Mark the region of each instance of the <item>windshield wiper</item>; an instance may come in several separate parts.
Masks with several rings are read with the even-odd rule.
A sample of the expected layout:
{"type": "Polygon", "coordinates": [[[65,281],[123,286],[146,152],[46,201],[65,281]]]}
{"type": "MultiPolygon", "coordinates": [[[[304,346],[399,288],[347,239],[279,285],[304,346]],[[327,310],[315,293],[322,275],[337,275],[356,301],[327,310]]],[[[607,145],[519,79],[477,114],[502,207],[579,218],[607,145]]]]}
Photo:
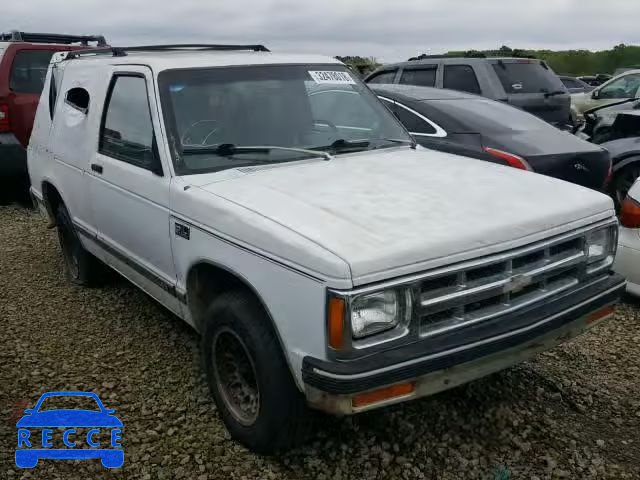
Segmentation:
{"type": "Polygon", "coordinates": [[[182,150],[182,154],[213,154],[221,156],[232,156],[236,154],[251,153],[263,153],[267,154],[274,150],[295,152],[322,157],[326,160],[331,160],[332,158],[330,154],[326,152],[314,149],[308,149],[291,147],[273,146],[238,146],[229,143],[225,143],[214,147],[187,147],[182,150]]]}
{"type": "Polygon", "coordinates": [[[553,96],[560,95],[566,93],[568,93],[562,90],[557,90],[549,92],[547,91],[542,90],[544,94],[545,98],[547,98],[553,96]]]}
{"type": "MultiPolygon", "coordinates": [[[[380,138],[374,140],[382,142],[388,142],[394,144],[407,144],[413,149],[415,149],[417,144],[416,144],[415,140],[398,139],[394,138],[380,138]]],[[[379,145],[374,148],[382,148],[385,146],[383,145],[379,145]]]]}
{"type": "Polygon", "coordinates": [[[357,140],[351,141],[343,139],[338,139],[328,145],[323,146],[311,147],[315,150],[322,150],[320,151],[328,150],[336,152],[355,151],[366,149],[369,147],[370,143],[368,140],[357,140]]]}

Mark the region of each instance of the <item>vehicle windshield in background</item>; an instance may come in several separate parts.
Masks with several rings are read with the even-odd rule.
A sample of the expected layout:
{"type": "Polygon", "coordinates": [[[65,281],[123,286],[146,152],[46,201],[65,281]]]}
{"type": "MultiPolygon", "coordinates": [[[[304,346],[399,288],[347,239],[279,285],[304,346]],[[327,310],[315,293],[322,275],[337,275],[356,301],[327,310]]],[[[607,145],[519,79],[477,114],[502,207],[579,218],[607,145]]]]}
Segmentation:
{"type": "Polygon", "coordinates": [[[10,86],[11,90],[17,93],[40,94],[43,88],[50,60],[54,52],[53,50],[24,50],[17,53],[13,62],[10,75],[10,86]]]}
{"type": "Polygon", "coordinates": [[[399,122],[356,76],[340,65],[261,65],[220,68],[164,71],[159,76],[161,98],[177,171],[181,174],[209,172],[255,164],[291,161],[336,154],[413,142],[399,122]],[[278,148],[248,148],[261,146],[278,148]]]}
{"type": "Polygon", "coordinates": [[[505,90],[509,94],[542,93],[565,92],[565,88],[560,79],[548,69],[544,67],[537,61],[522,60],[514,62],[506,61],[498,61],[492,65],[502,84],[505,90]]]}

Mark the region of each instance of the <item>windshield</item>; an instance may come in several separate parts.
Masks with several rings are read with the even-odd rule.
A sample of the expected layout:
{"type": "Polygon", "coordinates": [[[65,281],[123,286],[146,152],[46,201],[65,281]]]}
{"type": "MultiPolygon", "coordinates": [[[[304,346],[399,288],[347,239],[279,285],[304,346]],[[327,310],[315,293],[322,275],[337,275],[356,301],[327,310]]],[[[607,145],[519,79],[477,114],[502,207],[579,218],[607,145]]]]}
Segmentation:
{"type": "Polygon", "coordinates": [[[507,61],[500,61],[493,63],[493,67],[503,86],[507,94],[544,93],[548,93],[560,91],[564,92],[565,88],[560,79],[548,68],[544,68],[540,62],[531,60],[520,60],[515,62],[507,61]]]}
{"type": "Polygon", "coordinates": [[[209,172],[255,164],[292,161],[317,157],[321,160],[328,158],[327,153],[333,155],[367,149],[383,148],[413,141],[398,121],[362,83],[342,65],[261,65],[203,69],[164,71],[159,76],[161,99],[177,174],[188,174],[209,172]],[[275,148],[241,148],[258,146],[275,148]]]}
{"type": "Polygon", "coordinates": [[[81,395],[65,395],[63,396],[52,396],[45,398],[38,409],[38,412],[63,409],[75,409],[97,411],[102,411],[93,397],[81,395]]]}
{"type": "MultiPolygon", "coordinates": [[[[426,102],[436,105],[443,112],[464,126],[468,132],[486,133],[505,133],[517,131],[548,129],[549,124],[537,117],[507,104],[487,99],[477,99],[441,100],[434,100],[426,102]]],[[[464,132],[451,132],[455,133],[466,133],[464,132]]]]}

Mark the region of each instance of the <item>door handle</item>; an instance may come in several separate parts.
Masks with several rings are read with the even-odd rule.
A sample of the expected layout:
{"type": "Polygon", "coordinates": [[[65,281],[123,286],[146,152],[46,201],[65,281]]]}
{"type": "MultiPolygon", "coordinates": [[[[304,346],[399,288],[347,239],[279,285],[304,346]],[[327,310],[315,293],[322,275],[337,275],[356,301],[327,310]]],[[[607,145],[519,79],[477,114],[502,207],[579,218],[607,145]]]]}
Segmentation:
{"type": "Polygon", "coordinates": [[[103,166],[101,165],[95,164],[91,164],[91,170],[99,174],[102,174],[103,172],[103,166]]]}

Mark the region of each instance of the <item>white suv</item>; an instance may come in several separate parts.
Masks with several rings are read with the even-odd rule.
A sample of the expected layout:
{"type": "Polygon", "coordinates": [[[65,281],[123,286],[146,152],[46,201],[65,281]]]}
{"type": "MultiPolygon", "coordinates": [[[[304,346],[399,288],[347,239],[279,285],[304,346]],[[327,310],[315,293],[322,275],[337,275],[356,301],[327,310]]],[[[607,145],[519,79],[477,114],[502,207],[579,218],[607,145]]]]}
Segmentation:
{"type": "Polygon", "coordinates": [[[273,54],[260,46],[196,46],[106,48],[55,55],[52,59],[29,147],[28,162],[34,199],[58,230],[68,278],[79,285],[92,282],[102,262],[116,270],[202,333],[203,364],[219,411],[232,436],[258,452],[278,451],[295,445],[310,424],[305,415],[309,406],[335,414],[351,414],[435,393],[504,368],[574,336],[608,316],[625,287],[623,278],[610,272],[616,246],[617,224],[611,199],[602,194],[544,176],[417,147],[392,114],[343,64],[329,57],[273,54]]]}

